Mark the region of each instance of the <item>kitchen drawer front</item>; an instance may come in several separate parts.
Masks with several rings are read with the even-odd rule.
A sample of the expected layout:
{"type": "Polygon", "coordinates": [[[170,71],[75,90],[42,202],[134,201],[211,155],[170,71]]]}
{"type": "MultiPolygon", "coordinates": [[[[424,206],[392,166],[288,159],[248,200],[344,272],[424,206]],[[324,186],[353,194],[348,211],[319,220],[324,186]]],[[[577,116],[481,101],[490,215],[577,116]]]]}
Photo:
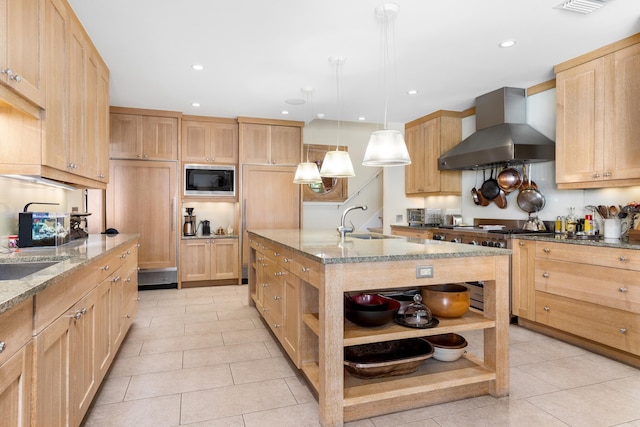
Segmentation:
{"type": "Polygon", "coordinates": [[[619,309],[636,313],[640,313],[640,272],[611,268],[560,261],[536,259],[535,264],[535,286],[536,290],[619,309]]]}
{"type": "Polygon", "coordinates": [[[593,246],[573,244],[546,242],[536,242],[536,250],[535,254],[536,258],[566,261],[582,264],[588,264],[629,270],[640,271],[640,251],[627,249],[607,248],[593,246]]]}
{"type": "Polygon", "coordinates": [[[392,228],[391,234],[401,236],[413,238],[424,239],[432,239],[433,235],[433,231],[421,230],[412,230],[408,229],[392,228]]]}
{"type": "Polygon", "coordinates": [[[267,310],[263,312],[263,317],[268,326],[280,341],[282,340],[283,322],[283,318],[282,314],[275,313],[267,310]]]}
{"type": "Polygon", "coordinates": [[[279,319],[280,324],[282,322],[283,314],[284,288],[283,283],[272,283],[264,288],[264,301],[263,299],[264,308],[263,312],[266,316],[266,313],[270,313],[275,319],[279,319]]]}
{"type": "Polygon", "coordinates": [[[0,366],[13,355],[25,345],[32,338],[33,314],[33,299],[30,297],[19,304],[6,311],[0,315],[0,366]]]}
{"type": "Polygon", "coordinates": [[[107,278],[115,273],[125,262],[127,256],[126,251],[132,248],[127,248],[129,249],[115,251],[98,260],[95,264],[98,268],[99,274],[98,282],[102,282],[107,278]]]}
{"type": "Polygon", "coordinates": [[[536,321],[540,323],[605,345],[640,356],[640,315],[560,296],[550,294],[536,290],[536,321]]]}

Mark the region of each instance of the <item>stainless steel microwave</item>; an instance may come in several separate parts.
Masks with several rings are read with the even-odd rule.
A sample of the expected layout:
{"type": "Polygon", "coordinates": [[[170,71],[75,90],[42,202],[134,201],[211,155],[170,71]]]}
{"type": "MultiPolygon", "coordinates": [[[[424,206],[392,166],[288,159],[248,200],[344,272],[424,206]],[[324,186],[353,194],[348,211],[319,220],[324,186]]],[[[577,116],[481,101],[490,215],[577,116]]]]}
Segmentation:
{"type": "Polygon", "coordinates": [[[185,164],[183,173],[184,191],[184,196],[193,196],[236,197],[235,189],[236,185],[235,180],[235,166],[221,165],[185,164]]]}

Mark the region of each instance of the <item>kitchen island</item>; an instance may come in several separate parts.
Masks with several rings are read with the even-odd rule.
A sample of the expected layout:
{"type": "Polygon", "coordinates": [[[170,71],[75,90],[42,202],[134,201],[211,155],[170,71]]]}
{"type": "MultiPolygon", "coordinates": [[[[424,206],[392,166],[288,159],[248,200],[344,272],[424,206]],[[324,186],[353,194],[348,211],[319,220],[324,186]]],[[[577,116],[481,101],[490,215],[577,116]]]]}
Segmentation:
{"type": "Polygon", "coordinates": [[[509,391],[508,335],[509,317],[509,250],[437,241],[375,235],[370,240],[348,235],[343,241],[333,230],[295,230],[253,230],[249,232],[250,257],[249,262],[249,304],[255,306],[296,366],[301,369],[318,396],[320,421],[323,426],[338,426],[348,421],[485,394],[504,397],[509,391]],[[438,326],[427,329],[409,328],[392,323],[372,328],[363,328],[344,320],[344,292],[373,291],[468,281],[484,281],[485,312],[471,310],[460,318],[448,319],[441,318],[438,326]],[[482,359],[470,354],[455,362],[428,360],[414,373],[401,376],[365,380],[354,378],[343,370],[344,347],[348,346],[470,330],[484,330],[484,354],[482,359]]]}

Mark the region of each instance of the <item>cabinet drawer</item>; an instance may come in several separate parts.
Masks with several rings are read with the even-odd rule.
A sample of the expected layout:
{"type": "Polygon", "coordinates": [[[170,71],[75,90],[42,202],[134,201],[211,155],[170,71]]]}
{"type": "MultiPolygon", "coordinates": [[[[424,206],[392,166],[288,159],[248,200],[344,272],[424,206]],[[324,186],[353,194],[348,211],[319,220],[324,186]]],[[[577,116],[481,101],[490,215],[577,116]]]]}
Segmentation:
{"type": "Polygon", "coordinates": [[[606,248],[591,246],[571,244],[547,242],[536,242],[536,249],[535,254],[536,258],[547,259],[552,259],[577,263],[594,265],[631,270],[640,271],[640,251],[636,250],[611,248],[606,248]]]}
{"type": "Polygon", "coordinates": [[[640,272],[582,264],[560,261],[537,259],[535,263],[535,286],[536,290],[619,309],[636,313],[640,313],[640,272]]]}
{"type": "Polygon", "coordinates": [[[264,289],[264,298],[263,302],[264,306],[264,309],[263,313],[269,313],[273,315],[275,319],[279,319],[281,324],[283,312],[284,288],[282,283],[269,283],[264,289]]]}
{"type": "Polygon", "coordinates": [[[4,363],[30,340],[32,335],[33,307],[33,299],[29,298],[0,315],[0,342],[3,347],[0,351],[0,366],[4,363]]]}
{"type": "Polygon", "coordinates": [[[640,315],[560,296],[550,294],[536,290],[536,322],[615,348],[640,356],[640,315]]]}
{"type": "Polygon", "coordinates": [[[276,313],[268,311],[263,312],[263,317],[265,321],[276,336],[281,342],[282,338],[282,329],[283,331],[282,325],[283,319],[282,315],[279,315],[276,313]]]}

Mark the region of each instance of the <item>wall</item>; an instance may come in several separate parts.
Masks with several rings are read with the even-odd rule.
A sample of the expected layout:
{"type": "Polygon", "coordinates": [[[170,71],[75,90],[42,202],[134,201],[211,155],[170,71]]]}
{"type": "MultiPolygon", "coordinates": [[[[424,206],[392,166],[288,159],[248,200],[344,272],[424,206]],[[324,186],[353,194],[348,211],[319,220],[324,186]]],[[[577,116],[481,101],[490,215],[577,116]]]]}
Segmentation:
{"type": "Polygon", "coordinates": [[[33,202],[41,202],[60,203],[60,206],[31,205],[28,211],[65,212],[70,212],[72,207],[77,207],[80,211],[84,210],[82,190],[66,190],[33,183],[16,180],[8,178],[0,177],[0,245],[3,249],[7,244],[7,236],[18,232],[18,213],[23,211],[24,206],[28,203],[33,202]]]}

